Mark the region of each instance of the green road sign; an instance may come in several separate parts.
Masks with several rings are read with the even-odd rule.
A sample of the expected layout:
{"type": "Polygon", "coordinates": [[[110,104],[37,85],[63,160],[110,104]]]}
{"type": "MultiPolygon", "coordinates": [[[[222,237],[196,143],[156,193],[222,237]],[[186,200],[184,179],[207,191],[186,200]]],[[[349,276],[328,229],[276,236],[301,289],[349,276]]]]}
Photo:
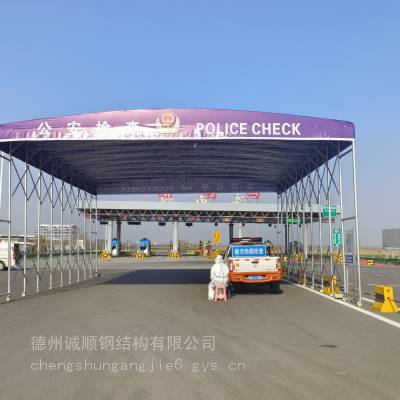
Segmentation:
{"type": "Polygon", "coordinates": [[[340,247],[342,244],[342,237],[341,230],[338,228],[334,228],[333,231],[333,247],[340,247]]]}
{"type": "Polygon", "coordinates": [[[324,205],[322,211],[324,219],[325,218],[330,216],[332,217],[336,217],[337,215],[337,210],[336,205],[331,205],[330,209],[330,213],[329,211],[329,207],[328,205],[324,205]]]}
{"type": "Polygon", "coordinates": [[[301,223],[304,221],[300,218],[289,218],[287,220],[289,225],[290,224],[294,224],[301,223]]]}

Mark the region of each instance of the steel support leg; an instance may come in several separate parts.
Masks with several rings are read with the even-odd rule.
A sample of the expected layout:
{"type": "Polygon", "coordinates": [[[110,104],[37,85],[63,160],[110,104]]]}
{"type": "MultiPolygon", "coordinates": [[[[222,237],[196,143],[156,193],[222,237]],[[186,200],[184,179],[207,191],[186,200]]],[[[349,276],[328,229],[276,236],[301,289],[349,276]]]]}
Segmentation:
{"type": "Polygon", "coordinates": [[[117,221],[117,230],[116,232],[117,240],[121,241],[121,227],[122,223],[121,221],[117,221]]]}
{"type": "Polygon", "coordinates": [[[321,179],[319,173],[318,174],[318,199],[319,227],[319,245],[320,273],[320,290],[322,293],[323,289],[323,255],[322,234],[322,216],[321,195],[321,179]]]}
{"type": "Polygon", "coordinates": [[[239,238],[243,238],[243,224],[244,223],[240,222],[238,224],[238,236],[239,238]]]}
{"type": "Polygon", "coordinates": [[[90,266],[89,273],[89,277],[92,278],[93,268],[93,257],[92,252],[93,224],[93,197],[91,193],[90,195],[89,210],[89,217],[90,215],[89,222],[89,268],[90,266]]]}
{"type": "Polygon", "coordinates": [[[8,285],[6,301],[11,301],[11,271],[12,253],[11,242],[12,220],[12,145],[10,142],[9,149],[9,160],[8,183],[8,269],[7,273],[8,285]]]}
{"type": "MultiPolygon", "coordinates": [[[[87,278],[87,245],[86,241],[87,235],[87,224],[86,211],[82,211],[83,223],[84,230],[83,237],[83,256],[84,276],[84,280],[88,279],[87,278]]],[[[87,194],[85,190],[83,198],[83,209],[86,210],[87,204],[87,194]]]]}
{"type": "Polygon", "coordinates": [[[361,307],[362,303],[361,279],[360,266],[360,261],[359,238],[358,214],[358,205],[357,188],[356,155],[355,142],[353,142],[352,149],[353,179],[354,200],[355,220],[355,229],[356,265],[358,282],[357,283],[358,287],[357,300],[357,305],[361,307]]]}
{"type": "Polygon", "coordinates": [[[95,235],[96,233],[95,241],[96,267],[96,274],[98,271],[98,218],[97,199],[97,194],[95,197],[95,235]]]}
{"type": "Polygon", "coordinates": [[[331,204],[331,195],[330,191],[331,183],[331,177],[329,171],[329,161],[328,159],[326,163],[327,179],[327,191],[328,199],[327,197],[328,203],[328,218],[329,236],[328,234],[329,240],[329,247],[328,245],[329,251],[330,273],[331,296],[334,296],[334,291],[333,274],[334,276],[333,267],[333,257],[332,234],[332,227],[331,204]]]}
{"type": "Polygon", "coordinates": [[[178,221],[173,221],[173,252],[178,252],[178,221]]]}
{"type": "Polygon", "coordinates": [[[60,210],[61,215],[60,216],[61,227],[60,248],[60,268],[61,272],[60,277],[60,287],[63,287],[64,281],[64,214],[64,181],[62,181],[61,184],[61,196],[60,201],[61,205],[60,210]]]}
{"type": "Polygon", "coordinates": [[[229,223],[229,244],[232,243],[232,240],[234,236],[233,229],[234,231],[234,225],[233,223],[229,223]]]}
{"type": "Polygon", "coordinates": [[[342,174],[342,170],[340,153],[340,149],[339,147],[337,157],[338,161],[339,179],[340,202],[340,220],[341,224],[342,246],[342,260],[343,274],[344,296],[344,300],[346,300],[348,295],[348,278],[346,262],[345,255],[345,244],[343,239],[344,237],[344,221],[345,215],[344,217],[343,198],[343,191],[342,174]]]}
{"type": "Polygon", "coordinates": [[[113,222],[112,220],[108,220],[107,227],[107,241],[106,248],[109,253],[111,253],[112,249],[112,245],[113,229],[113,222]]]}
{"type": "MultiPolygon", "coordinates": [[[[40,258],[41,242],[40,237],[41,215],[42,193],[42,181],[43,177],[41,167],[39,169],[38,195],[37,212],[37,255],[36,262],[37,266],[36,287],[36,292],[40,292],[40,262],[41,262],[40,258]]],[[[40,163],[41,165],[41,160],[40,163]]]]}
{"type": "Polygon", "coordinates": [[[26,269],[27,257],[27,216],[28,198],[27,185],[28,179],[27,181],[28,173],[28,165],[26,161],[25,160],[24,167],[24,181],[23,185],[24,201],[24,243],[23,266],[23,289],[21,294],[22,298],[26,296],[27,281],[26,269]]]}

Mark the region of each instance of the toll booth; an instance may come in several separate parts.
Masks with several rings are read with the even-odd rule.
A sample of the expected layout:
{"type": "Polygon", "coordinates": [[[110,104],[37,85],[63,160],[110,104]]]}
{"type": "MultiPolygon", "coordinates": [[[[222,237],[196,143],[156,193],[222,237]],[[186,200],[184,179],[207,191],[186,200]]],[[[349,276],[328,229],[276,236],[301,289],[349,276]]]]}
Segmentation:
{"type": "Polygon", "coordinates": [[[151,241],[146,238],[144,238],[139,241],[137,253],[145,254],[146,256],[150,256],[151,250],[151,241]]]}
{"type": "Polygon", "coordinates": [[[120,255],[121,247],[121,241],[115,238],[113,239],[112,240],[112,244],[111,248],[112,252],[112,256],[118,256],[120,255]]]}

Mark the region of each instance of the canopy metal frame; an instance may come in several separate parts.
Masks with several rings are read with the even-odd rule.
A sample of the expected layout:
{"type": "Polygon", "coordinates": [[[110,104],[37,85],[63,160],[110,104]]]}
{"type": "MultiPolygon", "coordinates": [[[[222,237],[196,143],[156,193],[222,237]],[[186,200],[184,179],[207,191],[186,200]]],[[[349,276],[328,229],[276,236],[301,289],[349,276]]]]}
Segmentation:
{"type": "Polygon", "coordinates": [[[308,170],[296,183],[288,187],[282,186],[277,198],[279,213],[278,244],[282,258],[287,258],[288,278],[322,292],[324,288],[324,280],[329,280],[331,296],[339,297],[361,306],[362,302],[359,238],[357,185],[356,178],[356,157],[355,141],[350,148],[343,151],[338,144],[336,156],[331,158],[328,152],[318,154],[318,167],[312,171],[308,170]],[[351,156],[352,183],[349,193],[345,193],[343,182],[343,158],[351,156]],[[339,230],[342,240],[341,245],[334,249],[333,234],[334,227],[339,230]],[[340,213],[339,218],[332,218],[331,206],[338,203],[333,202],[333,198],[337,199],[340,206],[340,213]],[[317,204],[319,209],[317,218],[310,212],[312,204],[317,204]],[[323,204],[329,209],[327,218],[323,219],[323,204]],[[352,200],[352,206],[345,210],[345,195],[351,198],[346,204],[350,205],[352,200]],[[304,251],[295,248],[298,243],[303,243],[304,251]]]}
{"type": "Polygon", "coordinates": [[[2,153],[2,176],[7,171],[6,185],[1,179],[1,186],[2,199],[6,193],[7,217],[0,219],[0,223],[8,224],[7,275],[7,287],[0,288],[0,297],[6,301],[42,292],[66,287],[93,278],[98,271],[98,258],[97,235],[98,227],[96,207],[97,196],[64,180],[72,172],[58,165],[59,178],[54,177],[52,166],[48,164],[48,160],[39,159],[38,169],[29,164],[32,154],[26,148],[23,165],[13,156],[20,143],[10,142],[7,154],[2,153]],[[19,253],[14,249],[13,228],[16,213],[20,213],[22,207],[23,213],[23,243],[19,243],[19,253]],[[73,237],[72,229],[69,229],[69,237],[65,237],[64,228],[68,224],[78,226],[78,237],[73,237]],[[28,226],[36,224],[37,234],[34,240],[28,240],[28,226]],[[49,234],[46,238],[41,235],[41,228],[45,218],[49,234]],[[87,216],[77,205],[82,204],[91,211],[87,216]],[[57,240],[54,236],[55,227],[61,233],[57,240]],[[46,172],[41,168],[47,164],[46,172]],[[21,208],[21,197],[24,204],[21,208]]]}
{"type": "MultiPolygon", "coordinates": [[[[234,110],[186,109],[161,109],[157,110],[127,110],[46,118],[0,125],[0,149],[2,156],[3,171],[8,170],[6,186],[2,181],[1,192],[7,195],[7,212],[0,216],[0,222],[8,225],[8,266],[12,264],[12,233],[17,220],[22,218],[24,229],[22,244],[27,248],[29,225],[35,223],[39,227],[45,221],[49,223],[51,233],[46,242],[38,235],[35,239],[36,251],[31,258],[25,250],[15,269],[8,268],[7,288],[0,288],[0,295],[8,300],[45,290],[52,290],[89,279],[98,271],[97,242],[98,222],[97,195],[119,194],[223,192],[228,193],[260,191],[277,193],[278,214],[274,217],[279,224],[278,244],[282,257],[287,257],[289,279],[298,279],[316,290],[322,290],[327,275],[332,295],[336,295],[336,278],[343,299],[361,304],[361,289],[354,126],[352,122],[301,116],[234,110]],[[61,228],[69,224],[78,226],[82,237],[75,244],[72,237],[53,238],[53,227],[58,224],[61,228]],[[323,207],[340,203],[340,218],[323,219],[323,207]],[[339,229],[345,240],[340,250],[342,258],[338,257],[339,249],[333,250],[333,229],[339,229]],[[350,153],[352,174],[351,187],[343,180],[351,175],[342,173],[350,153]],[[296,243],[305,243],[304,251],[294,251],[296,243]],[[312,208],[316,202],[318,213],[312,208]],[[40,251],[45,244],[48,251],[40,251]],[[347,197],[352,197],[350,206],[347,197]],[[243,125],[243,132],[237,128],[243,125]]],[[[204,222],[223,217],[210,212],[200,216],[204,222]]],[[[181,216],[169,215],[173,221],[193,216],[189,213],[181,216]]],[[[149,215],[152,221],[158,215],[149,215]]]]}

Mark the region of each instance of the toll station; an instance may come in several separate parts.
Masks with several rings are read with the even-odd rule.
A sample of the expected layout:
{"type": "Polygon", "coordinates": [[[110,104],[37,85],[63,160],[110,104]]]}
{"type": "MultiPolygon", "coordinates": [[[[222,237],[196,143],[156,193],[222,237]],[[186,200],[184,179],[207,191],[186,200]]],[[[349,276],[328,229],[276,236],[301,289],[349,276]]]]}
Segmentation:
{"type": "MultiPolygon", "coordinates": [[[[171,221],[173,228],[173,250],[177,252],[178,240],[178,230],[179,222],[191,226],[195,223],[209,223],[226,225],[229,230],[229,243],[232,239],[234,224],[238,225],[238,237],[243,237],[243,225],[248,224],[262,224],[277,229],[277,225],[281,223],[281,218],[277,204],[253,203],[203,203],[181,202],[150,202],[114,201],[97,201],[97,215],[100,224],[107,224],[105,249],[110,253],[113,237],[113,224],[116,223],[116,239],[121,241],[121,224],[124,222],[131,225],[137,225],[143,222],[156,222],[162,226],[171,221]]],[[[299,215],[304,216],[304,224],[308,224],[319,218],[319,206],[315,204],[304,210],[299,209],[299,215]]],[[[284,253],[288,253],[289,239],[285,218],[288,218],[288,225],[291,221],[290,215],[283,214],[283,230],[282,234],[284,238],[284,253]]],[[[87,218],[90,218],[90,209],[79,208],[80,213],[85,211],[87,218]]],[[[340,214],[340,208],[336,207],[336,216],[331,218],[333,222],[340,214]]],[[[304,246],[308,250],[307,237],[307,231],[305,231],[304,246]]],[[[277,237],[281,232],[277,231],[277,237]]]]}

